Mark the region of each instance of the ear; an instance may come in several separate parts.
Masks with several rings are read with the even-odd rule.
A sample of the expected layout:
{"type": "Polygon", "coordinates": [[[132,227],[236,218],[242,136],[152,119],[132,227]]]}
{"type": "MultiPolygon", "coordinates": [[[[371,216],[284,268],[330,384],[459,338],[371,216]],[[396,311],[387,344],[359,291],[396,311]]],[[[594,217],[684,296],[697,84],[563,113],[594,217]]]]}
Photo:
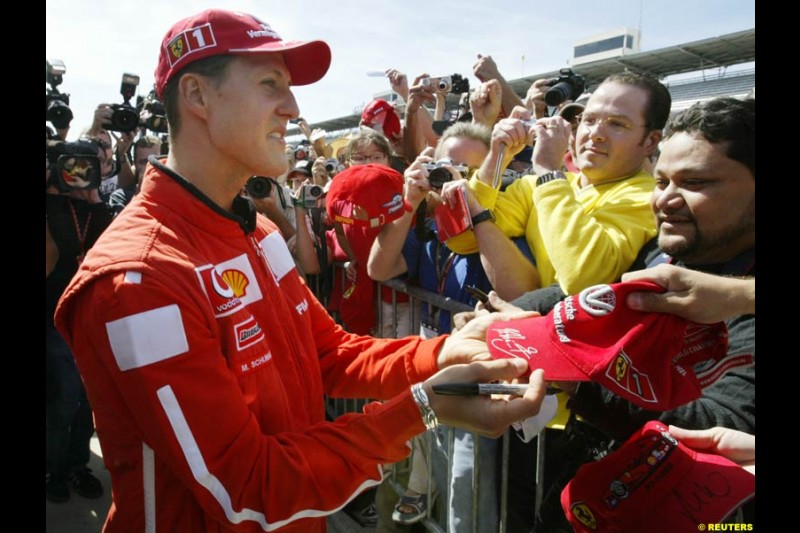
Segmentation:
{"type": "Polygon", "coordinates": [[[192,73],[187,73],[182,76],[178,84],[178,92],[185,111],[201,118],[207,118],[207,100],[208,80],[202,76],[192,73]]]}
{"type": "Polygon", "coordinates": [[[663,134],[661,130],[652,130],[648,132],[642,142],[642,145],[644,148],[648,157],[652,155],[658,146],[659,143],[662,138],[663,134]]]}

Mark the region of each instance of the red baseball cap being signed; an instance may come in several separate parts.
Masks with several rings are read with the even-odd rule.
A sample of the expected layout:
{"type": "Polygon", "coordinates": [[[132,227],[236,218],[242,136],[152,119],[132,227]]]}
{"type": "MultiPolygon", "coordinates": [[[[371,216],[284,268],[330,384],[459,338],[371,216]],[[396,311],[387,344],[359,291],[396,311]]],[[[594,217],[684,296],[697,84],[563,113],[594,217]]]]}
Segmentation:
{"type": "Polygon", "coordinates": [[[322,78],[330,66],[331,54],[329,46],[324,41],[284,41],[268,24],[249,14],[219,9],[208,9],[174,24],[163,39],[155,73],[156,91],[159,97],[163,97],[164,88],[173,75],[188,65],[198,60],[225,54],[278,53],[282,54],[287,68],[290,72],[292,85],[305,85],[313,83],[322,78]]]}
{"type": "Polygon", "coordinates": [[[643,291],[663,292],[664,288],[648,280],[590,287],[559,302],[547,316],[493,323],[487,333],[487,342],[491,355],[496,358],[518,357],[528,360],[531,369],[542,368],[548,381],[595,381],[620,396],[644,408],[652,410],[668,410],[699,398],[703,388],[714,382],[732,367],[753,364],[753,354],[728,354],[727,329],[724,323],[699,324],[671,314],[642,312],[631,309],[624,302],[630,292],[643,291]]]}

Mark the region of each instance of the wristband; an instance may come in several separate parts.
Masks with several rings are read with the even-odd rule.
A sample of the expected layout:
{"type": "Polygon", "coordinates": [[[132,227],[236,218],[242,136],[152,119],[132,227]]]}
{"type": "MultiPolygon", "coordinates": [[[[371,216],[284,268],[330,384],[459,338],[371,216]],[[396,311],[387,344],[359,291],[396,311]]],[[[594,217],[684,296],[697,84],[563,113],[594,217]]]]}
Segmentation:
{"type": "Polygon", "coordinates": [[[482,211],[470,219],[473,227],[485,221],[490,221],[495,222],[496,218],[491,210],[485,209],[487,210],[482,211]]]}
{"type": "Polygon", "coordinates": [[[439,424],[439,423],[435,413],[431,407],[426,393],[421,382],[411,386],[411,390],[412,396],[419,408],[423,423],[428,430],[436,428],[439,424]]]}
{"type": "Polygon", "coordinates": [[[558,179],[566,179],[566,175],[560,171],[552,171],[554,172],[549,172],[542,175],[537,178],[536,183],[537,187],[542,185],[550,181],[558,179]]]}

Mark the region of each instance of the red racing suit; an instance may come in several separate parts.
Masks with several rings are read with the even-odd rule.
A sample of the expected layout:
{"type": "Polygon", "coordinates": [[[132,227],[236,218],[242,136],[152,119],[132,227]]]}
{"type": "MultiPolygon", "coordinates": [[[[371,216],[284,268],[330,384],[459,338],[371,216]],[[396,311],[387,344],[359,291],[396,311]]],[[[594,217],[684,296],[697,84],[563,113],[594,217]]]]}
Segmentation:
{"type": "Polygon", "coordinates": [[[416,338],[378,340],[346,333],[331,319],[300,278],[282,237],[273,224],[262,216],[240,217],[221,209],[190,184],[161,164],[148,167],[141,191],[96,243],[59,303],[55,323],[72,348],[93,408],[104,459],[112,478],[113,501],[105,531],[325,531],[325,516],[340,509],[360,492],[382,480],[381,464],[395,462],[408,455],[407,440],[425,429],[408,385],[433,375],[442,337],[427,342],[416,338]],[[370,403],[363,414],[350,414],[326,423],[323,396],[392,399],[386,403],[370,403]]]}

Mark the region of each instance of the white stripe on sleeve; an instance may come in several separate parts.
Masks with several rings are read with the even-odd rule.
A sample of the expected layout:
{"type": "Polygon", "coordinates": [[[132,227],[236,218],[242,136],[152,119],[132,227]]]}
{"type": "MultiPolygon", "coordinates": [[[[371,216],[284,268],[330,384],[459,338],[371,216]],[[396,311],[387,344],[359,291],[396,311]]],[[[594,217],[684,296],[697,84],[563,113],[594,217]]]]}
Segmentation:
{"type": "Polygon", "coordinates": [[[177,303],[167,306],[131,315],[105,324],[113,354],[121,371],[125,371],[145,366],[188,352],[188,342],[177,303]]]}
{"type": "Polygon", "coordinates": [[[156,392],[190,469],[196,481],[211,493],[223,510],[228,520],[235,525],[247,520],[256,522],[265,531],[273,531],[279,529],[296,520],[306,518],[322,517],[337,512],[364,490],[381,483],[383,476],[381,466],[377,465],[379,480],[366,480],[348,497],[346,501],[336,508],[328,510],[309,509],[300,511],[286,519],[275,523],[267,523],[264,513],[247,508],[237,511],[233,509],[229,492],[217,477],[210,473],[171,386],[167,385],[156,392]]]}

